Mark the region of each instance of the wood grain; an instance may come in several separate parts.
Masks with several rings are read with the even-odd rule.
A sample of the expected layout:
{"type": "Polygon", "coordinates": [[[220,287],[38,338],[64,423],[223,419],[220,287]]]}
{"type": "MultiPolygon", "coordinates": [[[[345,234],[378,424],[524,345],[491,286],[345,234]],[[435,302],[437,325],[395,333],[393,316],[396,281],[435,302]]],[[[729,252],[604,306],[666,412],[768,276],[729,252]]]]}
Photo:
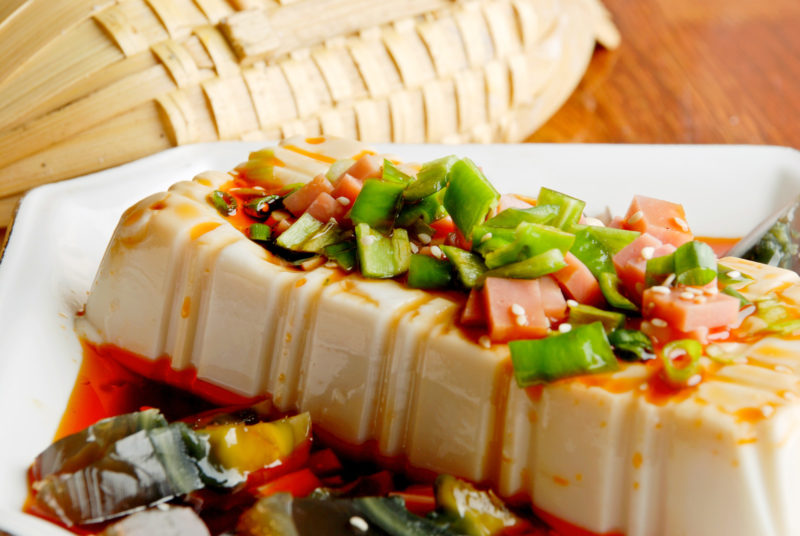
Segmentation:
{"type": "Polygon", "coordinates": [[[605,0],[622,34],[622,45],[615,51],[597,50],[584,81],[560,111],[527,141],[537,142],[721,143],[770,144],[800,147],[800,14],[800,3],[795,0],[702,0],[605,0]]]}

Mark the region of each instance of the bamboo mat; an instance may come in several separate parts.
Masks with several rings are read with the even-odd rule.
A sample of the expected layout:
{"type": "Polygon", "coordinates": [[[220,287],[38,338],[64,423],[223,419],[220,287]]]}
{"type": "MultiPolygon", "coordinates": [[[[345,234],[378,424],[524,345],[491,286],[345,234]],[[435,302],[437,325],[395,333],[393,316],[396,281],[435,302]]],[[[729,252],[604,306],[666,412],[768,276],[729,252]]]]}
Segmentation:
{"type": "Polygon", "coordinates": [[[221,140],[274,140],[293,135],[337,135],[373,142],[510,142],[522,140],[550,117],[571,93],[585,71],[596,42],[613,48],[620,39],[600,0],[410,0],[385,2],[370,0],[9,0],[0,5],[0,186],[0,227],[8,223],[20,194],[32,187],[118,165],[176,145],[221,140]]]}

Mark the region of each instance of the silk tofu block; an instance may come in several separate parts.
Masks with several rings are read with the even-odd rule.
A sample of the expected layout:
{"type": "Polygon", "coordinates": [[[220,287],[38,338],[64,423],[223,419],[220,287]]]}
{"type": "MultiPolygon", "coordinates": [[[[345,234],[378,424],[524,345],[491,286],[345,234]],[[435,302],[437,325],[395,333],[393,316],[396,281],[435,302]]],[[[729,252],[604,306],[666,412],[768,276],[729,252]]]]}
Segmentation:
{"type": "MultiPolygon", "coordinates": [[[[710,535],[800,535],[800,366],[800,341],[769,337],[747,342],[711,342],[703,359],[703,381],[695,387],[666,396],[654,388],[648,363],[622,364],[618,372],[558,381],[541,387],[522,389],[514,383],[507,345],[481,346],[456,326],[462,303],[454,298],[406,288],[394,281],[375,281],[323,267],[306,272],[285,266],[226,222],[204,199],[229,176],[211,173],[141,201],[125,213],[109,245],[79,324],[84,334],[95,343],[115,345],[151,361],[166,355],[175,370],[194,369],[199,378],[238,395],[271,395],[282,410],[310,411],[315,426],[344,443],[356,446],[372,444],[380,457],[402,460],[415,468],[456,475],[493,486],[502,496],[528,499],[541,511],[595,533],[621,533],[633,536],[710,535]]],[[[800,278],[794,273],[735,259],[722,260],[728,266],[754,278],[736,285],[750,299],[770,295],[799,314],[800,278]]]]}

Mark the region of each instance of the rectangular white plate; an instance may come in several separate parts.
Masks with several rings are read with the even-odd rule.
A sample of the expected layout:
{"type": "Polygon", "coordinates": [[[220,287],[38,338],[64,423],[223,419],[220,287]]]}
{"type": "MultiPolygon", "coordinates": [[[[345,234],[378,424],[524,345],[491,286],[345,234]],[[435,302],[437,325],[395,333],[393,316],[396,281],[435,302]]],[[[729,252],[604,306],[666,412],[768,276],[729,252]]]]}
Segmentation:
{"type": "MultiPolygon", "coordinates": [[[[81,349],[73,331],[73,317],[82,307],[106,245],[122,211],[139,199],[207,169],[229,170],[263,143],[231,142],[178,147],[133,163],[77,179],[40,187],[26,195],[20,206],[0,264],[0,485],[0,528],[15,534],[67,534],[54,526],[19,513],[27,494],[25,472],[36,454],[50,443],[72,388],[81,358],[81,349]]],[[[408,161],[422,161],[450,154],[471,156],[501,192],[537,193],[539,186],[547,186],[588,201],[587,214],[601,213],[607,205],[614,214],[623,214],[634,194],[639,193],[683,203],[694,234],[725,237],[740,236],[800,192],[800,152],[788,148],[752,146],[523,145],[474,145],[454,146],[390,145],[377,148],[408,161]]]]}

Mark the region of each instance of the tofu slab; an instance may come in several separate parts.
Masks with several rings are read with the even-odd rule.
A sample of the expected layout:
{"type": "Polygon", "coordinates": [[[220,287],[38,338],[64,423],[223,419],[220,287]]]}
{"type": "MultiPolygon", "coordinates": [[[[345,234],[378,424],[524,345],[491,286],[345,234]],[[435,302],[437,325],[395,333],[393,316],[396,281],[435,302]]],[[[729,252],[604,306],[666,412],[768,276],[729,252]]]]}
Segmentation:
{"type": "MultiPolygon", "coordinates": [[[[175,370],[194,368],[201,379],[243,396],[271,393],[280,409],[309,411],[316,426],[352,446],[373,442],[379,456],[406,460],[411,466],[490,484],[503,496],[529,499],[537,509],[592,532],[648,536],[671,535],[800,535],[800,367],[800,341],[768,338],[746,344],[715,344],[730,359],[728,364],[713,363],[705,356],[703,383],[669,398],[653,395],[646,364],[625,364],[617,373],[558,381],[542,388],[520,389],[513,380],[507,345],[480,346],[455,326],[460,302],[404,287],[393,281],[370,281],[323,267],[307,272],[281,266],[268,253],[231,226],[205,202],[206,195],[230,176],[210,173],[139,202],[122,216],[100,268],[79,326],[93,342],[112,344],[151,360],[168,355],[175,370]]],[[[772,294],[792,308],[800,304],[800,279],[795,273],[727,258],[723,263],[754,278],[738,287],[749,298],[772,294]]]]}

